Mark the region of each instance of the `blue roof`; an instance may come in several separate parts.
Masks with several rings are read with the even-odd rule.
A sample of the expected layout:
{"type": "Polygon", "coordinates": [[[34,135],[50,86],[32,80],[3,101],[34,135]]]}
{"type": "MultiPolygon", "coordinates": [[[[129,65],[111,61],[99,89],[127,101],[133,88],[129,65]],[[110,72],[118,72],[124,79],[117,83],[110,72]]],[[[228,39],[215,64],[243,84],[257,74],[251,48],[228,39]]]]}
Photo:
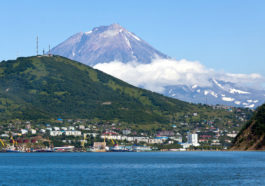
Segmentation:
{"type": "Polygon", "coordinates": [[[162,136],[161,137],[157,137],[154,139],[168,139],[168,137],[162,136]]]}

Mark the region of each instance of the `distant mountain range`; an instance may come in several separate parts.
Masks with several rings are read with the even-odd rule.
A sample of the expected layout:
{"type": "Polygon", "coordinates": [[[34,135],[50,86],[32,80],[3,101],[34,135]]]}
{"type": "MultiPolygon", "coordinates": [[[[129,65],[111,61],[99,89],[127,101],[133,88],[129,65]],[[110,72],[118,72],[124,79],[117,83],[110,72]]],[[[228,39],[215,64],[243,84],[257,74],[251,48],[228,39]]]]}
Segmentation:
{"type": "Polygon", "coordinates": [[[257,90],[243,87],[237,87],[239,86],[229,82],[220,81],[214,80],[216,79],[211,79],[212,85],[211,87],[201,87],[197,85],[189,86],[182,85],[178,86],[167,86],[164,95],[182,100],[189,102],[196,103],[201,103],[214,105],[217,104],[233,106],[240,107],[254,108],[264,103],[265,99],[265,91],[261,90],[257,90]]]}
{"type": "MultiPolygon", "coordinates": [[[[119,61],[125,63],[133,61],[142,64],[151,63],[153,59],[161,58],[164,59],[169,57],[155,49],[142,39],[121,26],[117,24],[111,24],[113,25],[96,27],[91,31],[77,33],[55,47],[51,51],[52,54],[60,55],[83,63],[90,66],[94,66],[100,63],[106,63],[114,61],[119,61]]],[[[195,84],[193,86],[183,85],[165,86],[164,95],[193,103],[204,103],[212,105],[219,104],[242,107],[254,108],[265,102],[265,90],[258,90],[251,88],[246,88],[244,85],[240,86],[230,82],[219,81],[213,78],[208,80],[212,82],[212,87],[200,87],[195,84]]]]}

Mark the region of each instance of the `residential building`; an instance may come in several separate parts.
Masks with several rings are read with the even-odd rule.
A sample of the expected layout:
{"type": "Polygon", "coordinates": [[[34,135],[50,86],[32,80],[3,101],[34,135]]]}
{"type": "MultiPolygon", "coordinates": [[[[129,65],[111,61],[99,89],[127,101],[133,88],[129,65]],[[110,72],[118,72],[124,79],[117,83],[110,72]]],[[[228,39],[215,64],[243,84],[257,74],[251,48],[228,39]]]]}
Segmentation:
{"type": "Polygon", "coordinates": [[[81,136],[82,135],[81,131],[71,130],[69,131],[65,131],[65,135],[68,136],[81,136]]]}
{"type": "Polygon", "coordinates": [[[62,131],[50,131],[50,136],[60,136],[64,133],[62,131]]]}

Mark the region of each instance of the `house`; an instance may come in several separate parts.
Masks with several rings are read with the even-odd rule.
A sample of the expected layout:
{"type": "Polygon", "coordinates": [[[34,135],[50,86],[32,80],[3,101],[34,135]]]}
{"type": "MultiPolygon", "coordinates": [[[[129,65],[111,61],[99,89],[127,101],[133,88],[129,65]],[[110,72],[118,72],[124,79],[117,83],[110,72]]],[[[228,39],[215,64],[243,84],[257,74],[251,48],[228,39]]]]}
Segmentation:
{"type": "Polygon", "coordinates": [[[40,129],[41,134],[42,133],[45,133],[47,131],[44,129],[40,129]]]}
{"type": "Polygon", "coordinates": [[[73,126],[69,126],[68,129],[71,130],[75,130],[75,127],[73,126]]]}
{"type": "Polygon", "coordinates": [[[62,130],[66,131],[67,129],[67,127],[61,127],[61,131],[62,130]]]}
{"type": "Polygon", "coordinates": [[[53,127],[55,131],[59,131],[61,129],[58,127],[53,127]]]}
{"type": "Polygon", "coordinates": [[[95,150],[102,150],[106,148],[106,142],[94,142],[93,147],[95,150]]]}
{"type": "Polygon", "coordinates": [[[86,133],[87,136],[91,136],[95,137],[98,136],[98,133],[86,133]]]}
{"type": "Polygon", "coordinates": [[[172,131],[161,131],[156,135],[159,136],[173,136],[176,134],[172,131]]]}
{"type": "Polygon", "coordinates": [[[10,136],[7,134],[1,134],[1,137],[8,138],[10,136]]]}
{"type": "Polygon", "coordinates": [[[127,135],[131,133],[131,130],[127,129],[123,130],[122,131],[123,135],[127,135]]]}
{"type": "Polygon", "coordinates": [[[29,131],[25,129],[21,129],[21,134],[24,135],[22,134],[27,134],[28,132],[29,131]]]}
{"type": "Polygon", "coordinates": [[[169,138],[166,136],[157,136],[159,137],[155,137],[155,139],[160,139],[164,141],[165,141],[169,138]]]}
{"type": "Polygon", "coordinates": [[[148,142],[150,144],[160,144],[164,142],[164,140],[160,139],[149,139],[148,142]]]}
{"type": "Polygon", "coordinates": [[[178,135],[174,137],[170,137],[170,139],[176,141],[180,143],[182,143],[182,136],[180,135],[178,135]]]}
{"type": "Polygon", "coordinates": [[[221,145],[220,141],[217,139],[214,140],[213,139],[211,145],[215,146],[215,145],[219,146],[217,145],[221,145]]]}
{"type": "Polygon", "coordinates": [[[36,134],[36,130],[34,129],[30,129],[31,134],[36,134]]]}
{"type": "Polygon", "coordinates": [[[234,138],[238,135],[235,133],[228,133],[227,136],[233,138],[234,138]]]}

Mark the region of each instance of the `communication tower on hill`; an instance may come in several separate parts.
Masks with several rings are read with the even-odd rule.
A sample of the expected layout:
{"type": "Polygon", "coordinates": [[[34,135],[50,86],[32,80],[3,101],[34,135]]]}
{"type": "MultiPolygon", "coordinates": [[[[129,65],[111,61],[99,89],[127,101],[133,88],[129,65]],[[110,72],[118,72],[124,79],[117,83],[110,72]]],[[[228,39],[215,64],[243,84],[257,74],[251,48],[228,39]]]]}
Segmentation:
{"type": "Polygon", "coordinates": [[[38,57],[38,37],[37,35],[36,42],[36,53],[38,57]]]}
{"type": "Polygon", "coordinates": [[[49,46],[49,50],[48,55],[51,56],[50,45],[49,46]]]}

